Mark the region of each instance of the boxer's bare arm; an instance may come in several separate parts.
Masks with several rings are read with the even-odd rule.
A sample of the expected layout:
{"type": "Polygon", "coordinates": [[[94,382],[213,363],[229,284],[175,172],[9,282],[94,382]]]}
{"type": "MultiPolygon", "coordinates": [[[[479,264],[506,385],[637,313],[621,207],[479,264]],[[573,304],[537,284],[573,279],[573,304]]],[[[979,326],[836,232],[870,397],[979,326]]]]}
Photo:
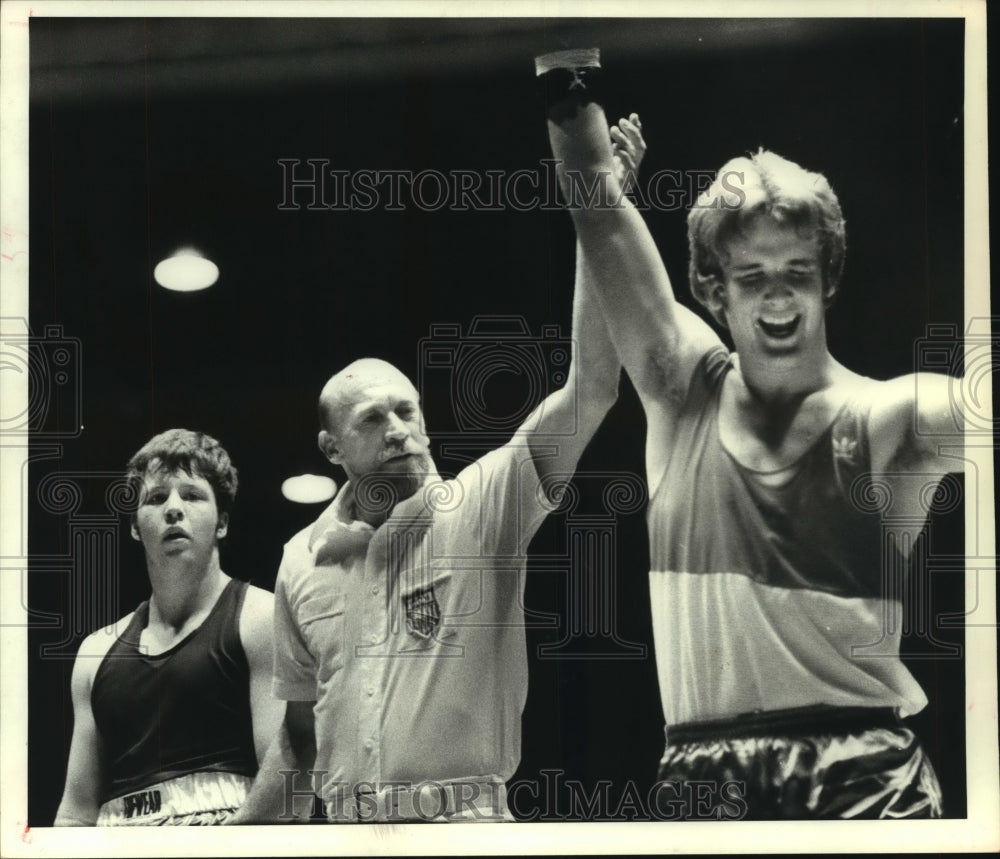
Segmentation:
{"type": "Polygon", "coordinates": [[[925,474],[930,478],[962,470],[961,449],[963,444],[964,416],[965,405],[962,401],[960,381],[944,375],[921,373],[899,377],[889,381],[878,383],[870,414],[869,431],[873,471],[877,474],[925,474]]]}
{"type": "MultiPolygon", "coordinates": [[[[587,252],[578,240],[576,248],[576,266],[572,323],[572,359],[567,381],[562,389],[552,394],[525,424],[531,428],[527,435],[539,476],[543,480],[550,474],[570,474],[574,472],[580,456],[618,396],[621,362],[610,335],[595,293],[594,266],[587,252]]],[[[615,175],[623,186],[634,183],[647,148],[636,116],[636,123],[626,134],[616,128],[610,129],[615,175]]]]}
{"type": "Polygon", "coordinates": [[[54,826],[93,826],[96,822],[100,806],[100,795],[105,757],[104,746],[95,722],[91,702],[91,692],[98,667],[117,636],[117,629],[126,626],[131,614],[116,626],[93,633],[84,640],[75,660],[71,678],[71,695],[74,713],[74,725],[68,761],[64,791],[54,821],[54,826]]]}
{"type": "MultiPolygon", "coordinates": [[[[570,208],[579,239],[592,260],[595,288],[613,340],[648,412],[672,412],[700,355],[720,340],[704,321],[676,301],[671,283],[654,242],[639,212],[623,193],[615,170],[613,146],[605,131],[607,122],[603,109],[593,101],[573,111],[550,111],[548,130],[554,156],[564,164],[570,208]],[[589,195],[573,191],[577,188],[597,188],[597,193],[589,195]]],[[[627,135],[635,125],[630,119],[621,119],[616,137],[627,135]]]]}
{"type": "Polygon", "coordinates": [[[250,703],[255,747],[258,763],[262,762],[270,745],[280,728],[283,714],[282,702],[274,697],[271,690],[273,665],[273,594],[249,585],[240,618],[240,637],[248,662],[250,677],[250,703]]]}

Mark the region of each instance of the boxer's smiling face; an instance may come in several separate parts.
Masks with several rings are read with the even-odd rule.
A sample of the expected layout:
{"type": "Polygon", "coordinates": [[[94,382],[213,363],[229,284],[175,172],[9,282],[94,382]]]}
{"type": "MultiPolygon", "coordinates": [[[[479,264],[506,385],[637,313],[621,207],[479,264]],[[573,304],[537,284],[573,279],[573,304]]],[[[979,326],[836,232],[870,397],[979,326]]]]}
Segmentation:
{"type": "Polygon", "coordinates": [[[759,215],[751,219],[741,231],[732,236],[726,244],[725,279],[716,288],[715,297],[739,354],[763,357],[791,356],[818,347],[825,349],[825,312],[829,296],[825,289],[820,257],[820,244],[816,232],[778,221],[767,215],[759,215]]]}

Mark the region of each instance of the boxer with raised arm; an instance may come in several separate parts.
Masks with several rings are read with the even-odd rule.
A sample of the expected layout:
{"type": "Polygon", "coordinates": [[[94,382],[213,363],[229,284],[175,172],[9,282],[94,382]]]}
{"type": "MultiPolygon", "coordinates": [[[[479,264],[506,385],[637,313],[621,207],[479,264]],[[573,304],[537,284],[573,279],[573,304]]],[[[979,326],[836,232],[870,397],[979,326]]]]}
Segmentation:
{"type": "MultiPolygon", "coordinates": [[[[961,460],[941,452],[962,444],[961,417],[950,396],[950,378],[925,374],[880,381],[864,378],[838,362],[827,349],[825,312],[839,287],[845,247],[844,219],[827,179],[769,151],[727,162],[689,213],[690,285],[695,297],[735,346],[730,351],[705,321],[675,299],[670,280],[643,219],[621,191],[600,99],[600,59],[593,51],[562,51],[538,58],[535,69],[547,93],[548,126],[553,153],[564,168],[578,240],[593,265],[593,284],[615,346],[644,406],[647,422],[646,467],[649,490],[650,581],[655,647],[667,741],[659,775],[662,783],[710,780],[742,791],[748,818],[940,817],[940,792],[931,765],[903,719],[925,707],[926,696],[899,658],[901,600],[884,549],[877,490],[893,501],[892,515],[910,515],[909,539],[915,538],[927,516],[927,500],[944,474],[961,469],[961,460]]],[[[621,120],[612,137],[620,143],[634,127],[635,118],[621,120]]]]}

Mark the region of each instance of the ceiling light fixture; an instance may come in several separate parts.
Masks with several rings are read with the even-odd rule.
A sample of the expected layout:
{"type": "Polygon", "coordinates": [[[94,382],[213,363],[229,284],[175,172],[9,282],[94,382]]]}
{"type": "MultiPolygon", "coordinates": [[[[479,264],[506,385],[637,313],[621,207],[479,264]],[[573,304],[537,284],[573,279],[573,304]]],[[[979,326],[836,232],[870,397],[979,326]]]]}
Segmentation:
{"type": "Polygon", "coordinates": [[[192,248],[182,248],[169,257],[158,263],[154,270],[154,277],[158,284],[167,289],[174,291],[186,292],[202,290],[213,285],[218,280],[219,272],[217,265],[192,248]]]}
{"type": "Polygon", "coordinates": [[[329,477],[311,474],[303,474],[286,479],[282,484],[281,490],[282,494],[287,500],[297,503],[311,504],[329,500],[335,495],[337,488],[336,482],[329,477]]]}

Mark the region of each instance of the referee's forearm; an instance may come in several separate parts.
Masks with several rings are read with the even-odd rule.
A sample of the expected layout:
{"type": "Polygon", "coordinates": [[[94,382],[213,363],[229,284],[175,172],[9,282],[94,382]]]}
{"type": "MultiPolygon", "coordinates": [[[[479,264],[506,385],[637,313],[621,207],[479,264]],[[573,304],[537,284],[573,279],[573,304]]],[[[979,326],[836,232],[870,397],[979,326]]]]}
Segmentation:
{"type": "Polygon", "coordinates": [[[296,750],[290,742],[286,726],[282,725],[281,729],[270,746],[244,803],[228,823],[233,825],[264,823],[308,823],[312,813],[314,785],[310,771],[315,766],[315,748],[296,750]]]}

